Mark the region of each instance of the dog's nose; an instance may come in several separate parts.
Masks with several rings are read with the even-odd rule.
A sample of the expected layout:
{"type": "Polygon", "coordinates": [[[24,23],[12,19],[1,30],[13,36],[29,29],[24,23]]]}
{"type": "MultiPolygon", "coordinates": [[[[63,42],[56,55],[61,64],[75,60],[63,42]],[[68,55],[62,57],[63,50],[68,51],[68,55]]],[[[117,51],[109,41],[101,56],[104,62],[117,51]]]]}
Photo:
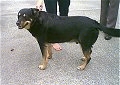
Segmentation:
{"type": "Polygon", "coordinates": [[[16,24],[18,26],[21,24],[17,21],[16,24]]]}

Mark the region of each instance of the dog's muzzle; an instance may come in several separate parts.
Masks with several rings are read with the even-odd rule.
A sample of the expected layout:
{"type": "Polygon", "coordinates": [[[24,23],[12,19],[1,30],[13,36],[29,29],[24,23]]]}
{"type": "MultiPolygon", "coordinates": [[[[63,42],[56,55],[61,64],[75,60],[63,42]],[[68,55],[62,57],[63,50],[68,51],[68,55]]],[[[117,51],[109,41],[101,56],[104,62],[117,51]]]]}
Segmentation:
{"type": "Polygon", "coordinates": [[[17,21],[16,24],[20,30],[21,28],[22,30],[22,25],[21,27],[20,22],[17,21]]]}
{"type": "Polygon", "coordinates": [[[19,24],[21,23],[17,21],[16,24],[17,25],[19,29],[23,29],[25,27],[30,23],[28,22],[27,22],[23,25],[19,24]]]}

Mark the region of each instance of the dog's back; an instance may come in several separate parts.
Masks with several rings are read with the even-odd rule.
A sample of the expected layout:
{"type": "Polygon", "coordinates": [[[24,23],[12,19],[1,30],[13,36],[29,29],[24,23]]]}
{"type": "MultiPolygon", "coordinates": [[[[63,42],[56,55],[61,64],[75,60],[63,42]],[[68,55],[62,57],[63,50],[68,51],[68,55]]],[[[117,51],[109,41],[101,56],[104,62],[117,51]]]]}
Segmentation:
{"type": "Polygon", "coordinates": [[[49,42],[53,42],[51,43],[56,42],[60,43],[63,42],[68,42],[72,40],[77,40],[77,41],[81,38],[79,37],[85,34],[83,33],[87,33],[88,37],[89,35],[90,34],[86,32],[89,31],[90,33],[90,30],[95,31],[99,32],[97,31],[99,30],[95,30],[96,21],[93,20],[87,17],[83,16],[72,16],[68,17],[62,16],[51,15],[51,13],[49,17],[49,13],[44,13],[43,17],[44,16],[45,17],[46,15],[48,19],[46,20],[48,21],[44,21],[47,19],[43,18],[44,20],[42,21],[46,22],[44,27],[45,27],[44,29],[48,30],[46,31],[47,33],[46,32],[47,36],[47,41],[49,42]]]}

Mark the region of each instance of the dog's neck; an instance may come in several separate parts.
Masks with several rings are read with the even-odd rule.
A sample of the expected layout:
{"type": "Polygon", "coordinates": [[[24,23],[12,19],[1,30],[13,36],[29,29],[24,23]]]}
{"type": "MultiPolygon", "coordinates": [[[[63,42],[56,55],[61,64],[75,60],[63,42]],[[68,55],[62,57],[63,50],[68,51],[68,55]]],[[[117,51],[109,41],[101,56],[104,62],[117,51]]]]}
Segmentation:
{"type": "Polygon", "coordinates": [[[36,17],[32,22],[30,28],[33,27],[34,23],[35,24],[37,20],[36,17]]]}

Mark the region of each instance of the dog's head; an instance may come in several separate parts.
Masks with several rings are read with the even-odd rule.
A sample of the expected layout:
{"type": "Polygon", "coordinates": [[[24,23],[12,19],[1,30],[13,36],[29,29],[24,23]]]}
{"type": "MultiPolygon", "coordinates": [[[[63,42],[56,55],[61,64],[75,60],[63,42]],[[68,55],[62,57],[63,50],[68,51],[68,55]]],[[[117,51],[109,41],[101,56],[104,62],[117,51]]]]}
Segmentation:
{"type": "Polygon", "coordinates": [[[17,19],[16,25],[17,25],[19,29],[24,29],[22,28],[29,29],[30,29],[30,27],[33,22],[38,15],[39,10],[35,8],[29,8],[27,9],[26,7],[25,9],[21,9],[18,13],[18,21],[17,19]]]}

